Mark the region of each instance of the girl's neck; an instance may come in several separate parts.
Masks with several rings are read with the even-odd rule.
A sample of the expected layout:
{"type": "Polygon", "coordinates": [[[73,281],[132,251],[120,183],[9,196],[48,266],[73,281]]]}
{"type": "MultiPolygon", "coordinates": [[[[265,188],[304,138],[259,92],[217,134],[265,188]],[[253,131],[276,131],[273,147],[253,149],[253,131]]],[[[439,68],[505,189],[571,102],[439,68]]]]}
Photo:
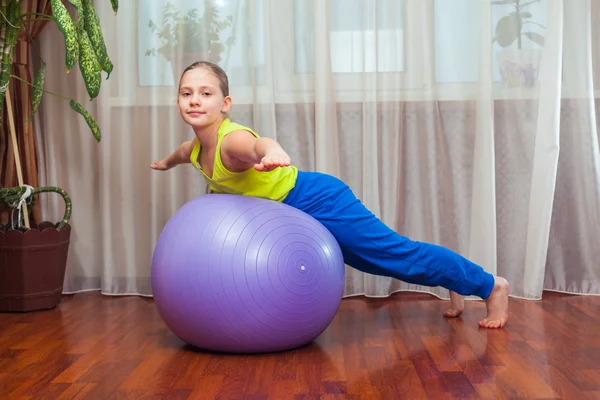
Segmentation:
{"type": "Polygon", "coordinates": [[[200,127],[195,127],[194,130],[196,136],[200,143],[203,148],[212,148],[216,147],[218,140],[218,131],[223,119],[220,119],[209,125],[200,127]]]}

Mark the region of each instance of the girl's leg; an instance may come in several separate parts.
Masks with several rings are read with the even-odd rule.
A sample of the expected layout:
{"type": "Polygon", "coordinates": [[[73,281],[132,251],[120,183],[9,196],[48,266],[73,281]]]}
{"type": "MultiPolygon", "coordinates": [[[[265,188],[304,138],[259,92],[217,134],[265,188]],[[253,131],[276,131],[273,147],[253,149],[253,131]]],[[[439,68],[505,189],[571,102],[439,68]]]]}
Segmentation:
{"type": "Polygon", "coordinates": [[[479,326],[489,328],[501,328],[506,324],[508,317],[508,304],[509,284],[504,278],[492,276],[480,267],[454,252],[443,247],[409,240],[386,226],[359,202],[349,188],[338,179],[325,174],[300,172],[295,188],[289,193],[284,202],[313,216],[327,227],[337,239],[343,252],[347,264],[364,272],[397,278],[406,282],[429,286],[441,286],[463,295],[476,295],[486,300],[487,317],[479,322],[479,326]]]}
{"type": "Polygon", "coordinates": [[[299,175],[300,186],[284,201],[310,214],[328,228],[336,238],[343,252],[345,261],[349,266],[370,274],[393,277],[405,282],[433,287],[441,286],[462,295],[476,295],[484,299],[488,297],[494,287],[494,276],[486,272],[482,268],[451,250],[437,245],[414,241],[400,235],[382,222],[360,202],[346,185],[336,178],[327,175],[315,173],[301,173],[308,176],[299,175]]]}
{"type": "Polygon", "coordinates": [[[451,304],[449,309],[444,312],[444,316],[449,317],[457,317],[461,315],[464,309],[464,297],[456,292],[450,291],[451,304]]]}

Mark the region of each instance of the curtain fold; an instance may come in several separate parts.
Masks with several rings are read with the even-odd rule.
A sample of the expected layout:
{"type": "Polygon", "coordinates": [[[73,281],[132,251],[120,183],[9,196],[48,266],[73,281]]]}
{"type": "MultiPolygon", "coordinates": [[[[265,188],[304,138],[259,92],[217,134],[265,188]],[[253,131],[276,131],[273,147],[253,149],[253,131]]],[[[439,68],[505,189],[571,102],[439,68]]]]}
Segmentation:
{"type": "MultiPolygon", "coordinates": [[[[368,208],[392,228],[412,239],[443,245],[479,263],[487,271],[508,277],[512,296],[539,300],[544,290],[600,295],[600,244],[600,150],[598,144],[599,55],[598,4],[593,1],[544,0],[527,5],[531,19],[523,34],[505,49],[498,42],[499,21],[511,15],[514,5],[488,2],[400,0],[369,2],[357,0],[225,0],[217,2],[221,18],[231,17],[232,26],[219,33],[223,40],[234,33],[235,43],[221,54],[220,65],[228,72],[233,100],[231,118],[279,141],[301,169],[327,172],[344,180],[368,208]]],[[[94,143],[84,124],[63,102],[44,97],[42,117],[45,163],[41,180],[64,188],[73,196],[73,232],[64,291],[100,290],[104,293],[151,295],[150,270],[153,247],[166,221],[187,201],[205,193],[205,183],[192,166],[185,165],[164,173],[150,170],[149,163],[168,154],[194,133],[181,121],[175,109],[177,62],[145,53],[162,42],[148,27],[149,20],[161,27],[165,1],[138,0],[121,4],[116,22],[108,4],[97,4],[115,70],[90,108],[104,130],[101,144],[94,143]]],[[[448,290],[407,284],[390,278],[367,275],[347,267],[345,295],[387,296],[401,290],[420,291],[448,299],[448,290]]],[[[79,96],[86,95],[80,78],[62,73],[60,32],[51,26],[39,38],[42,52],[48,63],[48,89],[79,96]]],[[[184,12],[193,8],[202,16],[205,1],[171,1],[184,12]]],[[[60,202],[49,199],[43,212],[56,219],[62,211],[60,202]]]]}

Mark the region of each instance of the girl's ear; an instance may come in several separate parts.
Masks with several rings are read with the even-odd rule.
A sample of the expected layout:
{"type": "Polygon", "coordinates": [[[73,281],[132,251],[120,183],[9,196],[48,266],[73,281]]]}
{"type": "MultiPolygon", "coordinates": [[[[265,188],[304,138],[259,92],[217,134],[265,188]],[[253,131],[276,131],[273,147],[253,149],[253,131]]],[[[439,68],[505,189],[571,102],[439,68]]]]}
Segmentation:
{"type": "Polygon", "coordinates": [[[226,113],[229,109],[231,107],[232,101],[231,97],[230,96],[226,96],[224,99],[224,101],[221,110],[222,113],[226,113]]]}

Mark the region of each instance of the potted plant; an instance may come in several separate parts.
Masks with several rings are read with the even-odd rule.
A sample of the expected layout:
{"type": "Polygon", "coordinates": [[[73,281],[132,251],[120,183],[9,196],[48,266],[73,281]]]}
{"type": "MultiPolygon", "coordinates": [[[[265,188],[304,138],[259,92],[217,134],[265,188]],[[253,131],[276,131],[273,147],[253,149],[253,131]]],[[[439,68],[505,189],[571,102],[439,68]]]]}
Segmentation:
{"type": "MultiPolygon", "coordinates": [[[[10,79],[16,79],[32,87],[30,121],[37,110],[44,92],[69,101],[70,107],[84,118],[97,142],[101,140],[101,131],[95,119],[77,100],[44,90],[46,64],[43,59],[32,83],[12,74],[13,61],[19,34],[25,32],[31,39],[31,34],[27,30],[27,23],[34,21],[54,21],[63,36],[66,52],[65,62],[68,73],[78,64],[90,101],[99,94],[103,70],[109,76],[113,68],[111,61],[107,54],[98,16],[91,0],[50,0],[51,14],[24,12],[23,0],[3,0],[0,4],[2,23],[0,27],[0,89],[0,109],[6,108],[7,121],[0,118],[0,128],[7,122],[13,145],[19,186],[11,188],[0,187],[0,204],[12,210],[11,222],[5,226],[0,225],[0,312],[21,312],[52,308],[60,303],[71,231],[69,221],[71,214],[71,200],[63,189],[56,187],[33,188],[22,181],[20,161],[9,88],[10,79]],[[65,214],[59,223],[31,221],[30,217],[35,195],[46,192],[59,193],[65,201],[65,214]],[[71,17],[67,7],[73,7],[75,18],[71,17]]],[[[119,0],[110,0],[113,11],[117,13],[119,0]]]]}
{"type": "Polygon", "coordinates": [[[218,7],[210,0],[205,0],[204,5],[204,13],[200,16],[197,9],[193,8],[184,14],[169,2],[164,5],[162,25],[158,26],[154,21],[149,20],[148,27],[161,41],[160,47],[148,49],[145,54],[150,57],[159,54],[167,61],[171,63],[174,82],[178,81],[179,75],[185,67],[196,61],[203,60],[219,63],[222,59],[222,53],[235,42],[233,34],[222,41],[219,34],[226,29],[233,27],[233,19],[231,15],[221,19],[218,7]]]}
{"type": "Polygon", "coordinates": [[[6,226],[0,225],[0,274],[3,278],[0,282],[0,312],[22,312],[53,308],[61,301],[71,229],[69,222],[71,211],[71,200],[65,191],[56,187],[42,187],[31,190],[31,187],[24,186],[8,189],[0,187],[0,203],[7,207],[13,208],[13,224],[6,226]],[[24,202],[31,215],[34,196],[46,192],[55,192],[60,194],[65,202],[65,212],[61,221],[54,224],[48,221],[37,224],[33,221],[27,229],[22,219],[24,202]]]}
{"type": "Polygon", "coordinates": [[[537,82],[542,51],[546,40],[541,34],[525,29],[529,26],[534,25],[544,28],[544,26],[532,20],[533,14],[525,10],[525,8],[542,0],[493,0],[492,5],[510,5],[515,9],[499,20],[495,28],[495,35],[493,41],[503,48],[497,55],[501,77],[504,84],[509,87],[527,87],[534,86],[537,82]],[[524,38],[540,46],[537,48],[523,49],[523,42],[524,38]],[[517,49],[509,48],[517,41],[517,49]]]}

